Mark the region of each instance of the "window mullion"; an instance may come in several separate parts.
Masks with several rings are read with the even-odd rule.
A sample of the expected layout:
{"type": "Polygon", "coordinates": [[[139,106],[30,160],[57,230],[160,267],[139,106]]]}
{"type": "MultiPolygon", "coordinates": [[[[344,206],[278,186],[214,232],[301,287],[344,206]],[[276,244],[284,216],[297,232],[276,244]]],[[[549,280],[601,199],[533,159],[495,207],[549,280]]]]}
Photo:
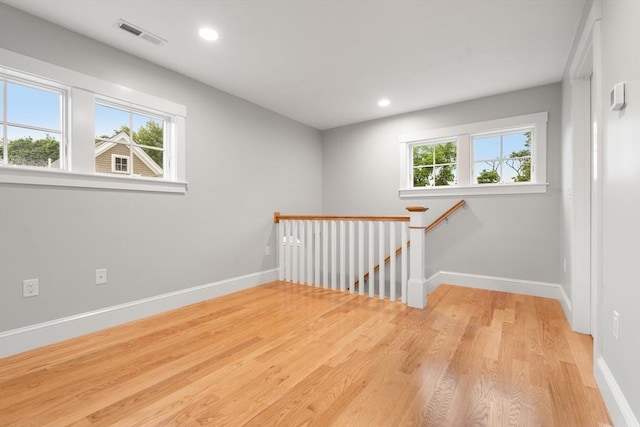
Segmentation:
{"type": "Polygon", "coordinates": [[[133,112],[129,111],[129,134],[130,138],[129,145],[129,156],[128,173],[131,177],[133,174],[133,166],[134,162],[133,155],[134,155],[133,150],[134,139],[133,134],[133,112]]]}

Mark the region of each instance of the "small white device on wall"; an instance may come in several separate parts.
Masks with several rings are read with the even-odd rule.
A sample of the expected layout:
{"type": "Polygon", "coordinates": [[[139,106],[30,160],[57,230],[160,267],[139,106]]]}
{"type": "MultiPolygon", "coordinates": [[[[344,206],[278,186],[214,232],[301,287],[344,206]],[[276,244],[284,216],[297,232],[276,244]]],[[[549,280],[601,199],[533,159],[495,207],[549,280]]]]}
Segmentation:
{"type": "Polygon", "coordinates": [[[614,85],[610,92],[610,107],[611,111],[618,111],[625,107],[625,85],[623,81],[614,85]]]}

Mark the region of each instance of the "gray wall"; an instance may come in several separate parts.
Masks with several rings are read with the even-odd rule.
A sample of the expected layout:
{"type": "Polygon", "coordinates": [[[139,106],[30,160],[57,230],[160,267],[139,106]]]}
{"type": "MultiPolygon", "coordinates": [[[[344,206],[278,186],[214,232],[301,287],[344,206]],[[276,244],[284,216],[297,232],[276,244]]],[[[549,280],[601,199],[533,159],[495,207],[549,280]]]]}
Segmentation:
{"type": "Polygon", "coordinates": [[[599,343],[602,356],[620,387],[635,416],[636,422],[640,421],[640,167],[638,162],[640,152],[640,1],[603,1],[602,6],[602,89],[604,130],[603,135],[602,217],[602,282],[600,287],[601,297],[598,306],[599,343]],[[625,82],[626,109],[614,113],[608,109],[609,91],[617,82],[625,82]],[[612,333],[612,313],[614,309],[620,314],[620,340],[616,340],[612,333]]]}
{"type": "Polygon", "coordinates": [[[400,200],[398,196],[399,180],[399,135],[425,130],[544,111],[548,112],[547,180],[550,184],[547,194],[483,196],[466,196],[467,206],[451,217],[449,223],[434,230],[428,237],[428,276],[440,270],[557,283],[561,280],[562,229],[560,197],[561,185],[560,163],[561,149],[561,83],[524,90],[328,130],[322,133],[323,142],[322,205],[325,214],[406,214],[405,206],[421,203],[430,209],[429,213],[433,220],[460,198],[443,198],[400,200]]]}
{"type": "Polygon", "coordinates": [[[184,195],[9,185],[0,185],[0,330],[6,330],[229,278],[274,268],[276,261],[272,221],[273,211],[315,213],[321,210],[321,139],[318,131],[245,101],[134,57],[4,5],[0,3],[0,47],[184,104],[187,108],[186,144],[188,192],[184,195]],[[40,296],[28,299],[22,298],[22,279],[40,278],[40,296]],[[108,268],[108,285],[93,286],[95,268],[108,268]],[[272,245],[272,256],[264,257],[266,244],[272,245]]]}

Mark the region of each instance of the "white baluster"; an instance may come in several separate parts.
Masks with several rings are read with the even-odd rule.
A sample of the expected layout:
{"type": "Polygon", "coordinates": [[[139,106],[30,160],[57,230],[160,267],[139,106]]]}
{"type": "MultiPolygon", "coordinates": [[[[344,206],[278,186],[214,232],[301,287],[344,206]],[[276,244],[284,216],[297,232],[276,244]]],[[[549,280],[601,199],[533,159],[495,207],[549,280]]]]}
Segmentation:
{"type": "Polygon", "coordinates": [[[307,265],[306,269],[307,273],[307,278],[306,282],[309,286],[313,284],[312,258],[313,254],[312,247],[312,229],[313,223],[307,220],[306,225],[307,234],[306,232],[306,245],[305,256],[307,265]]]}
{"type": "Polygon", "coordinates": [[[331,289],[336,291],[337,287],[337,225],[336,221],[331,221],[331,289]]]}
{"type": "Polygon", "coordinates": [[[315,286],[321,286],[320,277],[320,221],[314,221],[314,240],[315,248],[314,253],[315,267],[314,272],[315,276],[314,283],[315,286]]]}
{"type": "Polygon", "coordinates": [[[305,227],[307,223],[306,221],[300,221],[299,225],[298,234],[298,240],[301,242],[298,246],[298,258],[300,275],[298,277],[298,283],[304,283],[305,274],[304,267],[306,263],[305,261],[306,243],[304,239],[305,237],[305,227]]]}
{"type": "Polygon", "coordinates": [[[292,283],[298,283],[298,256],[299,250],[298,227],[298,220],[294,221],[293,220],[291,237],[292,241],[291,246],[293,254],[292,257],[292,264],[291,262],[292,270],[292,283]]]}
{"type": "Polygon", "coordinates": [[[390,300],[395,302],[396,298],[396,257],[397,257],[395,252],[396,248],[396,222],[390,222],[390,240],[389,244],[390,264],[389,270],[390,274],[390,300]]]}
{"type": "Polygon", "coordinates": [[[344,292],[346,288],[346,252],[345,231],[346,221],[340,221],[340,282],[340,291],[344,292]]]}
{"type": "Polygon", "coordinates": [[[349,247],[349,287],[350,293],[354,293],[355,271],[355,225],[353,221],[349,221],[349,243],[348,241],[349,247]]]}
{"type": "Polygon", "coordinates": [[[329,246],[329,226],[328,221],[324,220],[323,223],[323,276],[322,283],[324,288],[327,288],[329,285],[329,258],[328,254],[329,246]]]}
{"type": "Polygon", "coordinates": [[[286,255],[285,257],[286,261],[285,280],[290,282],[292,277],[291,272],[292,272],[291,267],[292,261],[291,256],[292,258],[291,243],[291,221],[287,220],[285,223],[286,226],[285,231],[285,247],[286,255]]]}
{"type": "Polygon", "coordinates": [[[401,258],[401,294],[402,302],[406,304],[407,300],[407,283],[408,279],[407,270],[408,251],[409,249],[407,245],[408,240],[407,235],[408,223],[401,222],[401,243],[402,247],[401,258]]]}
{"type": "Polygon", "coordinates": [[[359,273],[358,280],[359,285],[358,290],[359,295],[364,295],[364,286],[365,288],[364,277],[365,272],[364,269],[364,221],[358,221],[358,261],[359,265],[358,272],[359,273]]]}
{"type": "Polygon", "coordinates": [[[280,220],[278,224],[278,252],[279,274],[279,280],[284,282],[285,276],[285,270],[284,249],[285,251],[284,240],[285,232],[284,228],[285,226],[284,221],[280,220]]]}
{"type": "Polygon", "coordinates": [[[385,238],[385,224],[382,220],[379,223],[379,243],[378,241],[379,257],[379,298],[384,300],[385,296],[385,244],[384,246],[385,238]]]}
{"type": "Polygon", "coordinates": [[[368,281],[369,289],[369,296],[372,297],[375,295],[374,291],[375,287],[375,283],[374,260],[375,236],[374,229],[374,222],[370,220],[369,225],[369,271],[368,269],[369,275],[368,281]]]}

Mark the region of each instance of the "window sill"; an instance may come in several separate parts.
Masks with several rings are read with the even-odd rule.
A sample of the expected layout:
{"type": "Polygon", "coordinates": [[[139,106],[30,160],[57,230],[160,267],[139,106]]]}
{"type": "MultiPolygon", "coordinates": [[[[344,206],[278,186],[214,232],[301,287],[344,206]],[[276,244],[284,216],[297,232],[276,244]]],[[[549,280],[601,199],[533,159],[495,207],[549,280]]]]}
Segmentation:
{"type": "Polygon", "coordinates": [[[63,187],[86,188],[114,190],[171,193],[187,193],[187,182],[170,181],[152,178],[113,175],[105,174],[89,174],[47,169],[6,166],[0,166],[0,184],[6,184],[29,185],[63,187]]]}
{"type": "Polygon", "coordinates": [[[509,195],[507,194],[523,194],[546,193],[548,184],[534,184],[528,183],[526,184],[490,184],[478,185],[470,187],[439,187],[421,188],[399,189],[399,197],[402,199],[444,197],[461,196],[509,195]]]}

